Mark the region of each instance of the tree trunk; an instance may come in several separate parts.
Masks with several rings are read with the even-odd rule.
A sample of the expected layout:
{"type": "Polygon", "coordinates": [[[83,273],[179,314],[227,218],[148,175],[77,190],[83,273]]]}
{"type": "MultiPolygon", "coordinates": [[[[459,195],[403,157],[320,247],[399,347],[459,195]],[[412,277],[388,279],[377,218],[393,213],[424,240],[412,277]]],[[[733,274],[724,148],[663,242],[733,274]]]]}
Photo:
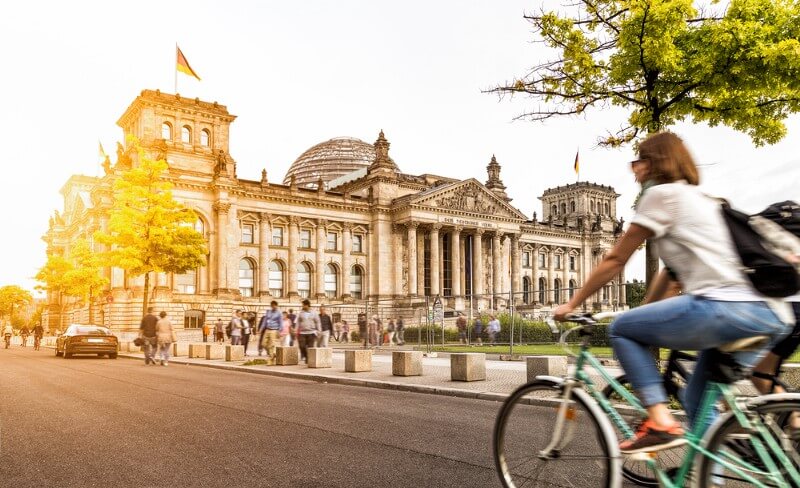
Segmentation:
{"type": "Polygon", "coordinates": [[[88,297],[88,304],[89,324],[94,325],[93,301],[93,295],[91,287],[89,290],[88,297]]]}
{"type": "Polygon", "coordinates": [[[142,313],[143,318],[146,314],[148,309],[149,303],[149,271],[144,276],[143,304],[142,313]]]}

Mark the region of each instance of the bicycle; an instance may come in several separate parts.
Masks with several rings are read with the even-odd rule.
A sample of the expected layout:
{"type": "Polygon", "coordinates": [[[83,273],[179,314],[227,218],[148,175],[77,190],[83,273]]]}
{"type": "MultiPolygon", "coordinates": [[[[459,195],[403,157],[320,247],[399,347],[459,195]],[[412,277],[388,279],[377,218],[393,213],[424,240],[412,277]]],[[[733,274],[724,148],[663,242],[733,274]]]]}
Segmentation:
{"type": "Polygon", "coordinates": [[[10,334],[6,334],[4,335],[5,349],[7,349],[10,347],[11,343],[11,336],[10,334]]]}
{"type": "Polygon", "coordinates": [[[42,337],[38,336],[34,336],[34,344],[33,346],[35,351],[39,351],[41,349],[40,348],[42,337]]]}
{"type": "MultiPolygon", "coordinates": [[[[576,333],[582,338],[574,366],[564,378],[543,376],[515,390],[504,403],[496,419],[493,442],[495,464],[504,487],[535,486],[579,486],[616,487],[621,484],[622,459],[618,446],[618,434],[625,438],[633,437],[633,431],[624,417],[643,417],[647,413],[636,397],[610,375],[590,351],[590,336],[597,321],[616,314],[586,314],[569,318],[578,325],[561,333],[560,343],[565,346],[569,335],[576,333]],[[587,366],[597,372],[628,405],[613,405],[597,388],[586,370],[587,366]],[[548,422],[530,428],[547,415],[548,422]]],[[[720,394],[730,409],[707,428],[703,422],[685,434],[686,451],[679,466],[674,469],[662,469],[653,453],[634,455],[628,459],[647,463],[663,487],[678,488],[690,481],[694,486],[704,488],[724,480],[725,486],[800,487],[800,457],[797,444],[784,430],[788,415],[800,408],[800,394],[766,395],[750,399],[737,396],[733,383],[745,375],[729,353],[763,344],[764,337],[756,337],[719,348],[711,378],[696,418],[706,419],[720,394]]]]}
{"type": "MultiPolygon", "coordinates": [[[[685,363],[695,363],[698,356],[675,350],[671,350],[662,374],[663,383],[672,408],[679,409],[681,408],[679,399],[691,373],[685,363]]],[[[638,485],[648,487],[658,487],[659,484],[652,469],[645,463],[626,460],[622,464],[622,474],[624,478],[638,485]]],[[[658,464],[675,468],[679,466],[685,453],[685,448],[678,448],[658,452],[658,464]]],[[[761,373],[753,372],[752,376],[770,380],[776,385],[782,387],[786,392],[795,393],[794,389],[786,383],[778,376],[768,375],[761,373]]],[[[624,399],[617,395],[612,385],[608,384],[602,391],[602,395],[611,401],[624,403],[624,399]]],[[[614,379],[628,391],[634,390],[626,375],[622,374],[614,379]]],[[[788,423],[788,416],[782,420],[788,423]]]]}

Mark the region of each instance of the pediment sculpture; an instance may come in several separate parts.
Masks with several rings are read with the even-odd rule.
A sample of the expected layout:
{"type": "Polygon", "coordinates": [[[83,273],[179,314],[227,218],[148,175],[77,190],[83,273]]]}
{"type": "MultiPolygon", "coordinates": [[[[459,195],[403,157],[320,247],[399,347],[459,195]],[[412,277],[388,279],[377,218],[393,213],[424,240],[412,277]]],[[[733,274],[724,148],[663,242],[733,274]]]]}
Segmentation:
{"type": "Polygon", "coordinates": [[[456,189],[452,194],[445,195],[435,200],[438,207],[483,214],[494,215],[498,210],[497,205],[489,201],[487,197],[479,188],[472,186],[464,186],[466,187],[456,189]]]}

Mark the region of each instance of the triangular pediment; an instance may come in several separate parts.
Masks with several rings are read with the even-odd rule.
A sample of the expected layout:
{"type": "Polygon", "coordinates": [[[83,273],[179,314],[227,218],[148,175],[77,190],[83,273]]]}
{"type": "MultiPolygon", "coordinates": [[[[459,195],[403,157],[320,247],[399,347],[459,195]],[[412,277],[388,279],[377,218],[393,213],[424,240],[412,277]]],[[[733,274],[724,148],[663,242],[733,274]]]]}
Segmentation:
{"type": "Polygon", "coordinates": [[[473,214],[477,216],[527,220],[526,216],[517,209],[501,198],[496,195],[475,179],[471,179],[447,184],[435,187],[415,195],[411,195],[404,203],[411,205],[473,214]]]}

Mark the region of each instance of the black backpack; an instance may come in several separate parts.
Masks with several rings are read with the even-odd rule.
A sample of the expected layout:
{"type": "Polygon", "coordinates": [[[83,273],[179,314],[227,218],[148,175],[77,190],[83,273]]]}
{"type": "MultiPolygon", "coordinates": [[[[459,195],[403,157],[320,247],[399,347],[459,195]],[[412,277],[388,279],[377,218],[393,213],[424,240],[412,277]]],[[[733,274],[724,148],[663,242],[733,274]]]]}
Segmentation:
{"type": "MultiPolygon", "coordinates": [[[[750,216],[733,208],[726,202],[722,202],[722,213],[730,232],[735,247],[745,269],[745,273],[756,290],[767,297],[782,298],[796,294],[800,289],[800,274],[795,266],[769,250],[763,245],[761,235],[750,226],[750,216]]],[[[793,202],[782,202],[771,205],[759,215],[775,222],[794,234],[800,237],[800,215],[797,204],[793,202]]]]}

